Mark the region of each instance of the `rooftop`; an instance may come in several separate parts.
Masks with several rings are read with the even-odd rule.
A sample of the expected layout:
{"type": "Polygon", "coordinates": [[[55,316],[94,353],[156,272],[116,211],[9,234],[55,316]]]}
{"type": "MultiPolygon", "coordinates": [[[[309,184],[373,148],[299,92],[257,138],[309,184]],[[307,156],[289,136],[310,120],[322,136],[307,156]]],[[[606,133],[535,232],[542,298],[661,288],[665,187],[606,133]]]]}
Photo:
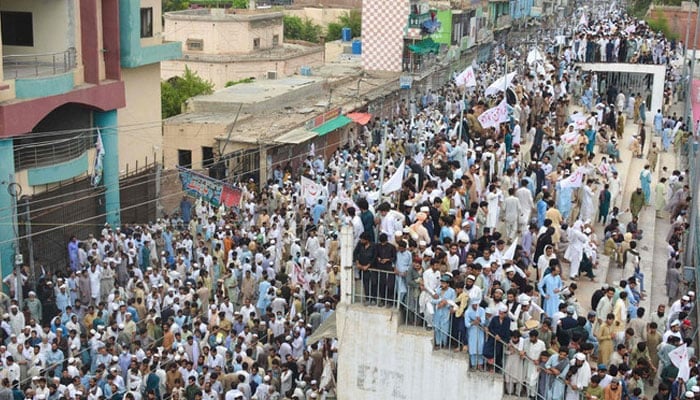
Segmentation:
{"type": "Polygon", "coordinates": [[[196,9],[189,9],[180,11],[168,12],[164,14],[165,19],[182,20],[220,21],[245,22],[279,18],[283,18],[284,14],[283,12],[271,9],[258,9],[254,10],[242,9],[201,8],[200,8],[196,9]]]}
{"type": "MultiPolygon", "coordinates": [[[[189,101],[188,108],[190,112],[173,117],[165,121],[165,125],[194,124],[219,124],[228,127],[235,122],[230,141],[240,143],[273,143],[280,137],[295,129],[303,126],[305,122],[317,115],[336,107],[341,107],[344,113],[363,106],[369,101],[387,94],[398,86],[398,74],[367,74],[354,64],[331,63],[314,71],[314,76],[297,76],[276,80],[263,80],[248,84],[239,84],[218,91],[211,95],[197,97],[189,101]],[[236,122],[236,115],[240,106],[241,111],[236,122]]],[[[224,128],[217,140],[226,140],[224,128]]]]}

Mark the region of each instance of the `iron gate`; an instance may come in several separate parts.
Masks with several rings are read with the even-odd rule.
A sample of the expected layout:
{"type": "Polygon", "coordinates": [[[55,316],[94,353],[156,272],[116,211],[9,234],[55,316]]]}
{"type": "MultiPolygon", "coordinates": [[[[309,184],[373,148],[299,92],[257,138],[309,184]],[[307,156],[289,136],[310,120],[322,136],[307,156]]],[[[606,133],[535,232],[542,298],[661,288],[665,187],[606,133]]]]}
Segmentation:
{"type": "Polygon", "coordinates": [[[86,177],[60,186],[47,192],[27,198],[19,198],[18,203],[18,233],[20,237],[20,248],[25,259],[25,263],[29,264],[29,247],[31,242],[36,267],[43,265],[49,271],[66,270],[68,264],[67,245],[70,237],[74,235],[80,239],[85,239],[91,233],[96,234],[104,223],[104,188],[92,188],[90,177],[86,177]],[[31,220],[31,238],[27,237],[29,232],[27,225],[27,207],[31,220]]]}

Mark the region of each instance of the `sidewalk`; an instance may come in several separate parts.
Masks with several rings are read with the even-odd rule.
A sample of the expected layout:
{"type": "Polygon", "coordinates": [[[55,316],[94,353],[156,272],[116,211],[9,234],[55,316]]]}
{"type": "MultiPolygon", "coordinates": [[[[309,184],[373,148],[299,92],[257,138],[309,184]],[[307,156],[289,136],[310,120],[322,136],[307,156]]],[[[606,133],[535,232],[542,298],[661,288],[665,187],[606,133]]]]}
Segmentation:
{"type": "MultiPolygon", "coordinates": [[[[641,159],[633,157],[628,145],[632,136],[638,132],[639,126],[631,121],[626,121],[624,133],[619,146],[622,162],[615,165],[622,183],[622,194],[619,206],[621,213],[618,219],[624,228],[631,219],[631,213],[622,211],[628,210],[630,195],[640,184],[639,175],[647,162],[645,157],[641,159]]],[[[629,267],[623,270],[616,266],[609,268],[610,262],[608,257],[602,254],[604,238],[604,225],[596,224],[595,229],[600,245],[598,256],[598,268],[594,270],[597,282],[592,282],[583,276],[576,282],[578,287],[576,297],[581,308],[587,312],[591,307],[591,299],[595,291],[601,287],[603,283],[618,286],[621,279],[626,279],[633,275],[633,270],[629,267]]],[[[652,262],[648,261],[654,259],[655,213],[652,199],[652,205],[644,208],[639,214],[639,228],[644,231],[643,239],[637,243],[642,259],[642,270],[645,276],[645,289],[649,292],[652,282],[652,262]]],[[[648,316],[650,296],[648,294],[640,305],[646,309],[648,316]]],[[[568,276],[569,264],[564,262],[562,276],[568,276]]],[[[647,133],[647,144],[644,146],[645,154],[653,138],[647,133]]],[[[601,154],[597,154],[594,161],[597,165],[601,158],[601,154]]],[[[581,108],[572,105],[570,112],[581,108]]],[[[652,185],[652,197],[653,195],[653,188],[657,180],[655,176],[652,185]]],[[[595,206],[597,211],[597,197],[595,197],[595,206]]],[[[647,132],[650,130],[647,125],[647,132]]],[[[660,170],[661,166],[656,167],[660,170]]]]}

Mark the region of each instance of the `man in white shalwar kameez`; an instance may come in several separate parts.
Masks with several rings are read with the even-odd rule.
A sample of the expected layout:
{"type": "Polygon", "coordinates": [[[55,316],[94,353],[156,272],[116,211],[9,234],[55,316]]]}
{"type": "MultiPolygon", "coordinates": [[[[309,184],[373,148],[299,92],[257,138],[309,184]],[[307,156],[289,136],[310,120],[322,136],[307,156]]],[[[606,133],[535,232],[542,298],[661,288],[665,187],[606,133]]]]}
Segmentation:
{"type": "Polygon", "coordinates": [[[434,310],[434,306],[432,305],[431,300],[439,288],[441,274],[438,268],[440,266],[436,263],[433,263],[431,267],[423,272],[423,289],[419,297],[419,310],[423,315],[428,327],[432,326],[434,310]]]}
{"type": "Polygon", "coordinates": [[[524,344],[523,355],[531,361],[526,361],[525,364],[524,380],[527,386],[528,395],[529,399],[535,397],[537,393],[537,385],[539,374],[538,366],[537,362],[539,362],[541,353],[546,350],[546,346],[543,341],[539,339],[539,332],[534,329],[529,332],[529,340],[524,344]]]}
{"type": "Polygon", "coordinates": [[[569,244],[565,253],[564,257],[571,263],[570,268],[569,275],[571,279],[575,279],[579,273],[579,269],[583,256],[583,252],[589,240],[588,236],[582,232],[582,228],[583,224],[581,220],[577,220],[572,229],[568,231],[569,244]]]}
{"type": "Polygon", "coordinates": [[[573,374],[569,380],[569,386],[566,392],[565,400],[579,400],[581,395],[585,392],[585,389],[589,384],[591,376],[591,371],[589,363],[586,360],[586,356],[582,353],[577,353],[572,361],[572,366],[577,367],[577,371],[573,374]]]}

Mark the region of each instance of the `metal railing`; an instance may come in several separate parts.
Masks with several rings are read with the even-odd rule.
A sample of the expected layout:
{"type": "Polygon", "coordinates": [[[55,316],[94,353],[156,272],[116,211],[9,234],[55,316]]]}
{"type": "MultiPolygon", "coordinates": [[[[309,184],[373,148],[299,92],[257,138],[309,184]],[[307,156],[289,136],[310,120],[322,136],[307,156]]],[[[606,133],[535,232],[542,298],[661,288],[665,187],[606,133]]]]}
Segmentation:
{"type": "Polygon", "coordinates": [[[77,56],[76,49],[72,47],[64,51],[51,53],[31,54],[5,55],[2,58],[3,63],[4,79],[28,78],[61,74],[73,70],[77,64],[77,56]]]}
{"type": "MultiPolygon", "coordinates": [[[[544,400],[546,396],[542,389],[550,390],[552,384],[557,383],[571,391],[568,381],[552,374],[551,369],[545,369],[539,362],[516,350],[513,344],[502,340],[488,330],[489,320],[480,321],[467,316],[468,305],[461,317],[457,318],[451,309],[452,303],[442,301],[439,294],[431,298],[429,294],[420,288],[419,283],[407,281],[405,274],[397,274],[393,271],[371,268],[367,270],[355,270],[351,301],[355,304],[362,304],[369,307],[385,307],[399,310],[402,315],[399,323],[405,326],[422,328],[433,332],[434,351],[452,351],[465,355],[465,360],[470,370],[501,374],[504,379],[504,394],[521,395],[540,400],[544,400]],[[550,375],[546,389],[541,387],[540,379],[535,379],[525,373],[536,373],[538,377],[542,373],[550,375]],[[469,323],[464,323],[465,317],[469,323]]],[[[527,341],[527,330],[521,330],[521,341],[527,341]]]]}
{"type": "Polygon", "coordinates": [[[61,137],[56,137],[45,143],[37,142],[32,142],[31,136],[25,139],[19,139],[15,141],[14,157],[15,159],[15,168],[18,170],[50,165],[71,160],[82,156],[85,152],[94,147],[94,132],[90,130],[79,132],[72,132],[61,137]]]}

